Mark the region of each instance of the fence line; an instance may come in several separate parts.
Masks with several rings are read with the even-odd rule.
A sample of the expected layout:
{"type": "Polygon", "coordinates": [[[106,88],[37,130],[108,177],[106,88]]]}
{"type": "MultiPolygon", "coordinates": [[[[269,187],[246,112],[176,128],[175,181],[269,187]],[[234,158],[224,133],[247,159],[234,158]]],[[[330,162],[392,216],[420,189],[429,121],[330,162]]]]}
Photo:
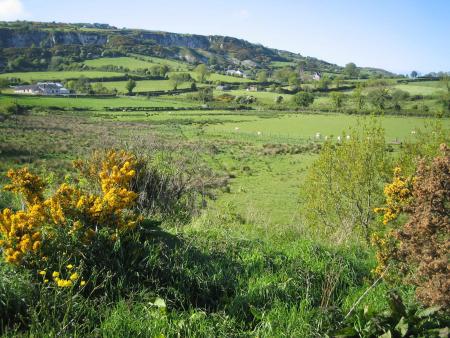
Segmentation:
{"type": "Polygon", "coordinates": [[[303,138],[299,137],[293,137],[288,134],[268,133],[261,132],[259,135],[258,132],[228,131],[214,128],[210,128],[208,133],[218,136],[223,136],[229,139],[235,139],[253,141],[257,141],[269,143],[275,143],[298,144],[303,144],[307,143],[310,139],[303,138]]]}

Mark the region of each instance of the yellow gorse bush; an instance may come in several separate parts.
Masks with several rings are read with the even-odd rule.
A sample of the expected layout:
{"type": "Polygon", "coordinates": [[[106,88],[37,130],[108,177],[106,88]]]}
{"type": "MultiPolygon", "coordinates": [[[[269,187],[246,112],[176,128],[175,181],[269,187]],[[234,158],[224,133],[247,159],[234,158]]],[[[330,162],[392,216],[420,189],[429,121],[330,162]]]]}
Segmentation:
{"type": "Polygon", "coordinates": [[[404,206],[408,205],[411,202],[413,195],[412,193],[413,189],[414,178],[410,177],[405,177],[401,175],[401,168],[397,166],[394,170],[394,175],[393,180],[390,184],[386,185],[384,189],[384,193],[386,200],[386,206],[382,208],[375,208],[373,212],[379,213],[383,213],[383,223],[385,225],[394,220],[399,216],[404,206]]]}
{"type": "MultiPolygon", "coordinates": [[[[385,207],[373,209],[375,213],[381,213],[383,216],[383,224],[387,225],[391,222],[397,219],[406,206],[407,206],[412,202],[413,196],[413,185],[415,181],[415,177],[406,177],[401,175],[402,171],[400,167],[396,167],[394,170],[392,182],[386,185],[384,189],[384,193],[386,202],[385,207]]],[[[391,230],[384,234],[373,233],[371,237],[371,244],[377,248],[376,257],[377,265],[373,273],[380,275],[386,270],[390,258],[396,242],[393,234],[394,232],[392,228],[391,230]]]]}
{"type": "Polygon", "coordinates": [[[124,151],[112,151],[100,156],[101,161],[77,161],[73,164],[89,182],[99,186],[98,193],[92,193],[85,191],[77,186],[66,183],[61,184],[53,195],[45,200],[44,195],[45,185],[41,178],[29,172],[27,168],[9,171],[7,176],[11,179],[11,184],[7,185],[5,189],[22,195],[26,206],[25,210],[15,212],[9,209],[4,209],[0,214],[0,244],[7,262],[20,264],[26,255],[37,253],[41,247],[43,239],[41,234],[44,228],[51,231],[57,227],[66,227],[69,234],[82,233],[86,243],[90,242],[99,229],[105,229],[110,233],[112,238],[135,227],[139,219],[135,214],[127,211],[134,205],[137,194],[130,189],[131,182],[136,173],[135,169],[137,161],[135,156],[124,151]]]}

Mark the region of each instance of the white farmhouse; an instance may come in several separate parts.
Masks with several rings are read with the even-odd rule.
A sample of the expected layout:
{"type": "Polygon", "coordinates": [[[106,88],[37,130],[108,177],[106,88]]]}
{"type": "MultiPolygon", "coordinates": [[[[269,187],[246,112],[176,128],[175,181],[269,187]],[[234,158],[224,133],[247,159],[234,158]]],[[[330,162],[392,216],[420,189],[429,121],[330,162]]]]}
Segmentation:
{"type": "Polygon", "coordinates": [[[319,72],[315,72],[312,76],[313,80],[317,81],[321,80],[321,74],[319,72]]]}
{"type": "Polygon", "coordinates": [[[40,82],[34,85],[16,86],[14,88],[14,93],[18,94],[41,95],[67,95],[71,92],[65,88],[61,83],[45,82],[40,82]]]}
{"type": "Polygon", "coordinates": [[[242,77],[245,74],[242,71],[238,70],[227,70],[227,75],[236,76],[242,77]]]}

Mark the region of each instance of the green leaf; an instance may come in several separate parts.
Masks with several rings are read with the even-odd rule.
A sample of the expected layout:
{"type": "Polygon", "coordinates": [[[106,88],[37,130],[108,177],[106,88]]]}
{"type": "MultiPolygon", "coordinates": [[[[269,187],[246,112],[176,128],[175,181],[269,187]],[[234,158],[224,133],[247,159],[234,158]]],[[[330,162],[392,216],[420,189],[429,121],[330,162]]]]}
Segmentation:
{"type": "Polygon", "coordinates": [[[390,330],[388,330],[388,331],[383,334],[384,335],[379,336],[379,338],[392,338],[392,335],[390,330]]]}
{"type": "Polygon", "coordinates": [[[405,317],[402,317],[395,327],[395,331],[396,330],[401,333],[401,337],[405,337],[407,335],[409,327],[407,320],[406,321],[405,317]]]}
{"type": "Polygon", "coordinates": [[[439,306],[436,306],[434,307],[430,307],[418,312],[417,315],[417,317],[421,318],[428,317],[432,315],[438,311],[443,307],[439,306]]]}
{"type": "Polygon", "coordinates": [[[407,315],[406,313],[406,309],[402,299],[399,294],[395,291],[391,291],[389,295],[389,305],[391,309],[393,317],[399,318],[407,315]]]}
{"type": "Polygon", "coordinates": [[[153,303],[151,304],[154,306],[160,308],[166,308],[166,303],[163,298],[157,297],[153,303]]]}
{"type": "Polygon", "coordinates": [[[254,317],[254,318],[258,320],[262,320],[264,316],[264,312],[259,310],[255,307],[251,305],[250,306],[250,311],[254,317]]]}

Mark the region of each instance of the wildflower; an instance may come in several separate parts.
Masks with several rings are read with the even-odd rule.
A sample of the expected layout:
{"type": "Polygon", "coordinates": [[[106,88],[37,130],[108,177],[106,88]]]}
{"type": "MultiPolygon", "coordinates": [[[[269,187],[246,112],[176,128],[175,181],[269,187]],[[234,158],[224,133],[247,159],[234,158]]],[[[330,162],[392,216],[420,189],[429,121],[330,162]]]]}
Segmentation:
{"type": "Polygon", "coordinates": [[[46,275],[46,271],[45,270],[41,270],[40,272],[39,270],[39,275],[43,275],[42,276],[46,275]]]}
{"type": "Polygon", "coordinates": [[[52,274],[53,279],[54,278],[58,278],[60,275],[60,273],[56,271],[55,270],[52,274]]]}
{"type": "Polygon", "coordinates": [[[75,272],[76,273],[71,274],[70,276],[70,280],[73,281],[77,280],[79,278],[79,274],[75,272]]]}
{"type": "Polygon", "coordinates": [[[73,265],[71,264],[70,264],[65,267],[69,270],[73,269],[73,265]]]}
{"type": "Polygon", "coordinates": [[[49,282],[49,280],[48,279],[44,279],[44,282],[45,284],[49,282]]]}
{"type": "Polygon", "coordinates": [[[80,286],[85,286],[86,285],[86,281],[82,280],[80,283],[80,286]]]}
{"type": "Polygon", "coordinates": [[[71,280],[69,280],[59,279],[57,282],[58,287],[71,287],[73,284],[71,280]]]}

